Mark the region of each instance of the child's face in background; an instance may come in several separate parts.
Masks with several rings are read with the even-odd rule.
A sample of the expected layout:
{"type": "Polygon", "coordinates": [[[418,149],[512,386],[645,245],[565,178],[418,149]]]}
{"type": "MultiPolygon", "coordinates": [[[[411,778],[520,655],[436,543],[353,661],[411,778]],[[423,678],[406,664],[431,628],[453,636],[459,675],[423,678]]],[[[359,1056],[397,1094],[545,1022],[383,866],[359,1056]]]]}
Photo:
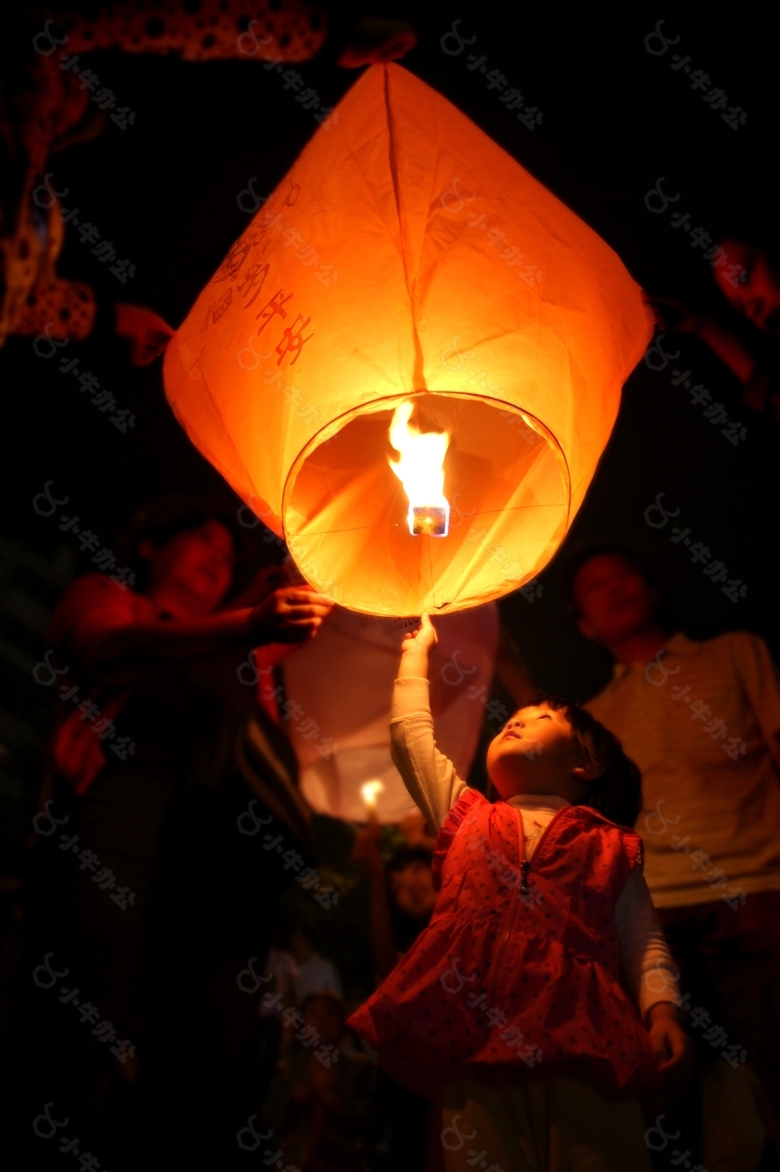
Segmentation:
{"type": "Polygon", "coordinates": [[[575,803],[581,800],[587,787],[587,776],[579,761],[576,742],[565,713],[543,704],[523,708],[514,714],[487,749],[487,772],[501,798],[505,800],[516,794],[555,794],[575,803]]]}
{"type": "Polygon", "coordinates": [[[422,861],[414,861],[399,871],[391,871],[389,877],[390,888],[395,902],[402,911],[414,918],[422,918],[432,910],[436,900],[436,893],[433,887],[431,867],[422,861]]]}

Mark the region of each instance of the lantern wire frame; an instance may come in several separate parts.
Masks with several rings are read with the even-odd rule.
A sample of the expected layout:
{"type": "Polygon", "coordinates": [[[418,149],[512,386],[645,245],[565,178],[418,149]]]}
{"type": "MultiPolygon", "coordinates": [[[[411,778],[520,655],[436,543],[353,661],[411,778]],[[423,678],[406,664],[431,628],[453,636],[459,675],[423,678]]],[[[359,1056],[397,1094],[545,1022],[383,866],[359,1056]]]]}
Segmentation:
{"type": "Polygon", "coordinates": [[[540,420],[511,403],[483,395],[421,391],[411,394],[381,397],[342,414],[313,437],[294,460],[285,483],[281,514],[283,537],[299,569],[313,586],[354,610],[374,615],[415,616],[424,610],[446,614],[500,597],[526,582],[553,555],[568,528],[571,504],[571,480],[565,454],[554,436],[540,420]],[[452,508],[447,538],[410,534],[407,520],[408,500],[388,461],[395,454],[389,439],[390,420],[399,402],[412,398],[424,430],[450,430],[451,438],[444,464],[444,490],[452,508]],[[524,511],[522,562],[517,559],[516,513],[524,511]]]}

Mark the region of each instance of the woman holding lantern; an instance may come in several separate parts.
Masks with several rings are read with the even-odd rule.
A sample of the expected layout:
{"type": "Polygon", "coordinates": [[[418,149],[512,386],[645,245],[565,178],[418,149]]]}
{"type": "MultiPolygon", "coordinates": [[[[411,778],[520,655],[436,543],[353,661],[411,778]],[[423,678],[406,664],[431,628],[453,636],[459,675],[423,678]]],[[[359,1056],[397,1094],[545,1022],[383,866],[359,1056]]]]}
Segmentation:
{"type": "MultiPolygon", "coordinates": [[[[258,849],[258,840],[236,832],[234,806],[246,809],[254,794],[230,769],[233,742],[248,713],[259,723],[278,776],[269,782],[282,788],[285,768],[294,775],[294,758],[283,734],[258,708],[253,691],[236,683],[236,669],[249,648],[261,647],[269,665],[290,648],[314,637],[331,604],[309,588],[285,586],[276,568],[258,575],[243,596],[227,601],[241,550],[234,509],[228,504],[173,498],[138,514],[124,550],[141,581],[138,593],[106,574],[90,574],[71,584],[54,614],[47,636],[63,666],[51,667],[60,678],[60,696],[71,698],[51,744],[53,785],[40,835],[28,898],[30,968],[47,955],[50,968],[76,987],[103,1018],[110,1045],[100,1046],[75,1014],[66,1014],[36,988],[29,1014],[37,1022],[25,1044],[32,1093],[46,1092],[67,1105],[83,1136],[93,1129],[117,1074],[133,1084],[155,898],[173,915],[157,934],[168,943],[199,944],[199,955],[214,958],[236,947],[237,934],[283,889],[285,873],[258,849]],[[88,697],[75,707],[76,687],[88,697]]],[[[180,997],[187,986],[180,973],[175,981],[180,997]]],[[[162,982],[172,974],[163,961],[162,982]]]]}

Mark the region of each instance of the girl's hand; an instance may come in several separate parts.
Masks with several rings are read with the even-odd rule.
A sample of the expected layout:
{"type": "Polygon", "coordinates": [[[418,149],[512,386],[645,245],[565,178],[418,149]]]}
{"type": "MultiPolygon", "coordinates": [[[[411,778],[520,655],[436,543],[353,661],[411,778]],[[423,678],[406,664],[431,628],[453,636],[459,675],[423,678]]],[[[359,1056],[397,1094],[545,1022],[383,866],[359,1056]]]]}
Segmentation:
{"type": "Polygon", "coordinates": [[[403,653],[421,654],[428,655],[438,642],[438,637],[428,613],[423,613],[420,620],[421,624],[419,629],[415,632],[408,632],[404,637],[402,648],[403,653]]]}
{"type": "Polygon", "coordinates": [[[650,1009],[648,1017],[648,1032],[658,1071],[664,1082],[673,1084],[685,1082],[689,1076],[692,1059],[692,1051],[690,1042],[679,1021],[679,1011],[676,1006],[670,1003],[658,1003],[650,1009]]]}
{"type": "Polygon", "coordinates": [[[427,678],[428,672],[428,659],[430,651],[435,647],[438,641],[435,629],[427,613],[422,614],[420,628],[415,632],[410,632],[405,635],[402,645],[402,651],[398,674],[398,679],[408,677],[427,678]]]}
{"type": "Polygon", "coordinates": [[[275,591],[249,613],[249,637],[253,646],[269,643],[295,643],[306,642],[315,636],[323,621],[331,611],[333,604],[327,597],[307,587],[286,587],[275,591]]]}

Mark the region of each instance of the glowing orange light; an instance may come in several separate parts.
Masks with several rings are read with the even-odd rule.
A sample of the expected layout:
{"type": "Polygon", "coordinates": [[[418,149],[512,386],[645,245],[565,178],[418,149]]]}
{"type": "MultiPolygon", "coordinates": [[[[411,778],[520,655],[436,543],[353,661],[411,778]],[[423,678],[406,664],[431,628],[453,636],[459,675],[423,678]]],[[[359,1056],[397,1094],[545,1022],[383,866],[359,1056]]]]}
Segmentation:
{"type": "Polygon", "coordinates": [[[400,404],[394,413],[389,432],[391,445],[400,453],[400,461],[389,460],[392,469],[401,482],[409,502],[408,522],[411,535],[447,536],[449,522],[449,503],[443,493],[444,477],[443,464],[450,438],[449,431],[420,433],[419,428],[408,424],[415,405],[410,399],[400,404]]]}

